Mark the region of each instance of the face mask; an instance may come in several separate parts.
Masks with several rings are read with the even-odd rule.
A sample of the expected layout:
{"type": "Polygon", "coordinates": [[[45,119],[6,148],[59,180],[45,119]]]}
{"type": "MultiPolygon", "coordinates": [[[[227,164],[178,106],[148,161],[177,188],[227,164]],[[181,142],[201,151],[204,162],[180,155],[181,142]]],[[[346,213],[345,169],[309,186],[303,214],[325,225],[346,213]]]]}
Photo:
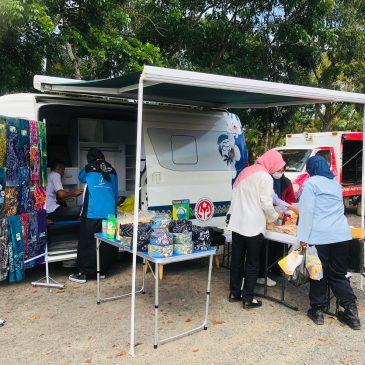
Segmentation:
{"type": "Polygon", "coordinates": [[[272,177],[275,179],[280,179],[283,175],[283,173],[281,172],[276,172],[272,174],[272,177]]]}

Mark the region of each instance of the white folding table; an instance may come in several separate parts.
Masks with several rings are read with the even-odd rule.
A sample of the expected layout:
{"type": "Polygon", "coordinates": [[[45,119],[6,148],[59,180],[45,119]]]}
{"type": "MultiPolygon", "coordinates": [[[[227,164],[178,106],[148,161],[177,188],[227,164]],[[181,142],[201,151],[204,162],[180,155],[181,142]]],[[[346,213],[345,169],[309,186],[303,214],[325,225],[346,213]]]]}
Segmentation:
{"type": "MultiPolygon", "coordinates": [[[[158,344],[162,344],[196,332],[203,329],[207,330],[210,290],[213,256],[217,253],[215,248],[204,251],[195,251],[191,254],[183,255],[174,255],[170,257],[162,258],[156,258],[149,255],[145,252],[141,252],[137,251],[137,255],[143,259],[143,265],[148,264],[154,277],[155,289],[155,318],[154,341],[154,348],[157,348],[158,344]],[[164,265],[179,262],[204,258],[209,256],[209,262],[205,310],[205,315],[203,323],[199,326],[170,337],[165,338],[160,340],[158,333],[159,305],[159,279],[158,274],[160,265],[164,265]],[[154,263],[154,271],[152,266],[154,263]]],[[[103,301],[109,301],[119,299],[131,295],[131,293],[105,298],[101,298],[100,291],[100,259],[99,250],[101,242],[106,243],[121,248],[126,252],[133,254],[132,249],[127,247],[121,247],[120,242],[114,239],[108,239],[105,234],[100,233],[95,234],[96,242],[97,268],[97,304],[99,304],[103,301]]],[[[145,279],[145,270],[143,270],[142,283],[142,288],[135,293],[144,293],[145,279]]]]}

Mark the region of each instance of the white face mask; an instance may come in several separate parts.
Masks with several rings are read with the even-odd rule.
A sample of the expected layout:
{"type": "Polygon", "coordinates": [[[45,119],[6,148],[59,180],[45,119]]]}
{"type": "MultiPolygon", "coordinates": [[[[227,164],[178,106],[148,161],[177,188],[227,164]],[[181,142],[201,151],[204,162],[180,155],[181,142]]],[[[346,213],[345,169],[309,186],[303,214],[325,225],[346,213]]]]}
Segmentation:
{"type": "Polygon", "coordinates": [[[283,175],[283,173],[281,172],[276,172],[272,174],[272,177],[275,179],[280,179],[283,175]]]}

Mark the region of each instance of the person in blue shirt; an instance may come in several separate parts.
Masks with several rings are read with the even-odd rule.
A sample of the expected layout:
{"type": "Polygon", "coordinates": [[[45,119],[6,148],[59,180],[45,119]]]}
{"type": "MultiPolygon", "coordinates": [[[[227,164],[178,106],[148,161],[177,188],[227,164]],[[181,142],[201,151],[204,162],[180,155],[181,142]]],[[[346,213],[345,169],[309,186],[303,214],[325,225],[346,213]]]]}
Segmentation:
{"type": "MultiPolygon", "coordinates": [[[[80,236],[77,255],[77,261],[78,273],[69,276],[69,280],[80,283],[85,283],[88,277],[96,277],[96,246],[94,234],[102,231],[102,220],[107,219],[109,214],[116,215],[116,210],[118,194],[118,181],[116,171],[106,160],[102,152],[96,148],[92,148],[88,151],[87,158],[88,164],[79,172],[79,181],[85,185],[83,205],[81,215],[80,236]]],[[[102,243],[100,246],[100,269],[101,273],[105,273],[119,249],[108,244],[102,243]]]]}
{"type": "Polygon", "coordinates": [[[306,168],[310,178],[304,183],[299,204],[299,218],[297,239],[301,242],[301,246],[315,245],[323,268],[323,280],[310,280],[310,289],[309,296],[311,308],[307,311],[309,318],[319,325],[324,323],[323,311],[327,304],[327,285],[329,285],[343,310],[338,310],[338,319],[352,328],[357,330],[361,327],[356,304],[356,297],[346,276],[347,271],[349,243],[351,236],[349,225],[345,216],[341,186],[332,173],[325,159],[320,156],[313,156],[307,160],[306,168]]]}

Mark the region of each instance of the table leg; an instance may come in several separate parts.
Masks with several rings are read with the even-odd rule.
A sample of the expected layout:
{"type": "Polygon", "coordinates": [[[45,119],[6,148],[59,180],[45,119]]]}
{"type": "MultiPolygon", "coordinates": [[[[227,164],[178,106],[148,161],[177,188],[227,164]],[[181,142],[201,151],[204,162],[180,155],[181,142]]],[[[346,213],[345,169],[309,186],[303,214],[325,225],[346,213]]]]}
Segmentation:
{"type": "Polygon", "coordinates": [[[100,239],[97,238],[96,241],[96,250],[97,268],[97,304],[100,304],[101,300],[100,302],[100,249],[99,251],[100,245],[100,239]]]}
{"type": "Polygon", "coordinates": [[[145,283],[146,269],[144,268],[148,267],[147,263],[145,258],[143,258],[143,263],[142,282],[142,286],[141,290],[142,294],[145,294],[145,283]]]}
{"type": "Polygon", "coordinates": [[[265,239],[264,241],[265,247],[265,269],[264,273],[265,275],[264,292],[265,297],[267,294],[267,286],[268,268],[268,258],[269,244],[268,240],[265,239]]]}
{"type": "Polygon", "coordinates": [[[157,349],[158,341],[158,324],[159,306],[159,274],[158,276],[159,270],[159,264],[157,263],[155,263],[155,325],[154,344],[154,348],[157,349]]]}
{"type": "Polygon", "coordinates": [[[206,297],[206,304],[205,319],[203,325],[204,330],[207,330],[208,316],[209,305],[210,293],[211,280],[212,266],[213,256],[210,256],[209,260],[208,279],[206,297]]]}
{"type": "MultiPolygon", "coordinates": [[[[281,270],[282,281],[281,294],[281,300],[284,301],[285,294],[286,278],[285,274],[283,270],[281,270]]],[[[286,244],[283,243],[283,257],[285,257],[287,253],[286,250],[286,244]]]]}
{"type": "Polygon", "coordinates": [[[216,268],[219,269],[220,269],[220,255],[215,255],[214,258],[215,256],[215,260],[216,268]]]}

